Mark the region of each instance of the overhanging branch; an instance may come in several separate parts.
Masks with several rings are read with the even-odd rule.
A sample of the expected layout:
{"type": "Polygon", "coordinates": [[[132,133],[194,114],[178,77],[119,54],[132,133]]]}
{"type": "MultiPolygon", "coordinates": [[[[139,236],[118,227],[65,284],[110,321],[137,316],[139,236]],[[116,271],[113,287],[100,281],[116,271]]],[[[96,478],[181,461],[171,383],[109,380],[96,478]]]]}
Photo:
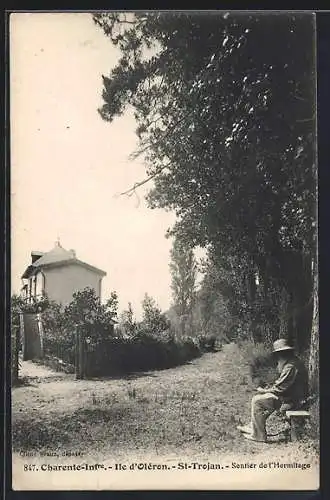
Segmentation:
{"type": "Polygon", "coordinates": [[[163,166],[158,168],[157,171],[152,174],[143,180],[135,183],[131,188],[119,194],[121,196],[126,195],[130,197],[134,194],[136,194],[136,189],[146,184],[157,176],[166,168],[170,165],[170,161],[164,165],[163,166]]]}
{"type": "Polygon", "coordinates": [[[156,172],[147,178],[139,182],[137,182],[129,189],[128,190],[121,193],[120,192],[121,197],[123,195],[132,196],[135,192],[136,189],[142,186],[150,181],[157,176],[159,172],[156,172]]]}

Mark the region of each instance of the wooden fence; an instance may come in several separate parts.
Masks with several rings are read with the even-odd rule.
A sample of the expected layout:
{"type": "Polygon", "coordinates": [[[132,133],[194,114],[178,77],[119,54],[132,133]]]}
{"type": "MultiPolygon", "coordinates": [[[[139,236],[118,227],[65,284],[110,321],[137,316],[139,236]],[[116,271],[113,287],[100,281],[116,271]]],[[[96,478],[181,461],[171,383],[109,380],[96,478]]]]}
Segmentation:
{"type": "Polygon", "coordinates": [[[11,330],[11,379],[12,385],[17,385],[19,380],[19,369],[20,365],[19,354],[21,346],[20,330],[20,326],[13,324],[11,330]]]}

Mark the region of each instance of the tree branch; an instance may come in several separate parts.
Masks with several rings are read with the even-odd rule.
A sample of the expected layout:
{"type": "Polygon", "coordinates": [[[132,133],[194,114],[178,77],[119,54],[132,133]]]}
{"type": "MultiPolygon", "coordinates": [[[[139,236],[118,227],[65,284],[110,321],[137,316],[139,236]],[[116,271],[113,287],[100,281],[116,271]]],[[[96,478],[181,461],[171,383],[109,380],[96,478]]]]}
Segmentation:
{"type": "MultiPolygon", "coordinates": [[[[167,138],[170,133],[185,119],[190,115],[188,114],[189,115],[186,114],[181,117],[175,124],[165,130],[163,136],[157,141],[157,145],[158,144],[167,138]]],[[[156,144],[151,144],[149,143],[144,147],[133,153],[128,157],[133,160],[135,160],[136,159],[155,145],[156,144]]]]}
{"type": "Polygon", "coordinates": [[[170,162],[163,165],[164,166],[158,168],[156,172],[155,172],[145,179],[141,181],[137,182],[129,189],[121,193],[120,192],[120,196],[124,195],[131,196],[136,193],[136,189],[144,185],[150,181],[158,175],[166,168],[170,165],[170,162]]]}
{"type": "Polygon", "coordinates": [[[158,172],[155,173],[143,180],[139,182],[137,182],[129,189],[128,190],[121,193],[119,194],[122,195],[126,195],[130,196],[134,193],[136,189],[142,186],[154,178],[160,173],[158,172]]]}
{"type": "MultiPolygon", "coordinates": [[[[194,101],[191,104],[191,110],[187,113],[182,116],[177,122],[166,130],[165,130],[163,135],[157,142],[158,145],[162,141],[167,138],[170,133],[181,123],[186,119],[195,113],[196,110],[194,106],[194,101]]],[[[201,78],[205,80],[212,72],[218,71],[219,67],[219,60],[217,64],[210,68],[205,69],[201,69],[197,76],[197,82],[201,78]]],[[[130,155],[130,159],[136,159],[151,148],[154,144],[148,144],[143,148],[135,152],[130,155]]],[[[195,95],[195,101],[200,94],[201,90],[200,88],[195,95]]]]}

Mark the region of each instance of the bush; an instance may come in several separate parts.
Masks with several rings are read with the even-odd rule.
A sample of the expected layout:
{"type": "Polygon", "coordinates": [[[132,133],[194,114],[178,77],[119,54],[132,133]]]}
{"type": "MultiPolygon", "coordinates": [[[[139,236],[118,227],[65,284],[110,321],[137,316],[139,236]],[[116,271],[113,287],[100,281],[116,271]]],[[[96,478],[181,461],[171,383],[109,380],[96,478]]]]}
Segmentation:
{"type": "Polygon", "coordinates": [[[240,349],[244,358],[250,366],[250,373],[252,381],[257,385],[263,386],[271,384],[278,376],[273,358],[270,350],[266,348],[264,344],[260,343],[254,343],[251,341],[242,341],[240,344],[240,349]]]}
{"type": "Polygon", "coordinates": [[[135,325],[132,337],[115,336],[112,319],[116,311],[117,305],[117,297],[114,293],[105,305],[100,304],[99,300],[91,290],[87,289],[76,293],[72,302],[64,309],[56,303],[51,303],[48,308],[43,314],[44,342],[44,349],[48,364],[52,357],[57,364],[61,360],[70,365],[76,365],[76,328],[80,329],[85,349],[85,376],[103,376],[167,368],[184,363],[198,356],[209,347],[214,345],[213,339],[209,339],[203,348],[196,342],[189,338],[176,340],[161,312],[155,305],[154,301],[147,296],[144,302],[144,316],[143,321],[135,325]]]}
{"type": "Polygon", "coordinates": [[[213,352],[216,350],[216,346],[217,338],[215,335],[199,335],[198,338],[199,345],[201,350],[205,352],[213,352]]]}
{"type": "Polygon", "coordinates": [[[113,291],[105,304],[102,304],[100,299],[96,294],[95,290],[87,287],[83,290],[73,293],[73,299],[69,305],[64,308],[64,318],[67,325],[74,329],[77,325],[82,327],[84,334],[94,341],[97,341],[114,336],[114,319],[117,315],[118,301],[117,294],[113,291]]]}
{"type": "Polygon", "coordinates": [[[58,304],[54,302],[51,302],[46,310],[42,314],[42,321],[44,333],[44,351],[46,356],[52,356],[61,359],[65,362],[71,364],[75,363],[75,334],[73,327],[68,322],[62,307],[58,304]]]}
{"type": "Polygon", "coordinates": [[[75,355],[76,331],[77,327],[81,329],[85,338],[93,342],[97,342],[111,337],[114,332],[114,326],[113,317],[116,316],[117,304],[117,296],[114,291],[108,300],[105,304],[101,304],[100,300],[93,289],[87,288],[74,294],[72,302],[64,308],[55,302],[50,302],[47,308],[42,314],[42,320],[44,332],[44,351],[47,356],[52,356],[61,360],[71,365],[75,365],[75,355]]]}

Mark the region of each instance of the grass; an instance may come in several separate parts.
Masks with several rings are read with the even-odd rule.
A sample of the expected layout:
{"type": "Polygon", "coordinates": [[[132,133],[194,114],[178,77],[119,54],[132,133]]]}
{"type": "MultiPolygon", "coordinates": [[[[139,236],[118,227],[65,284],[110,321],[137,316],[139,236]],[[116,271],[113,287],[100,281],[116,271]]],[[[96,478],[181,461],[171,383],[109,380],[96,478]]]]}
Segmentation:
{"type": "MultiPolygon", "coordinates": [[[[141,453],[162,455],[175,454],[190,457],[237,453],[249,456],[265,452],[265,445],[244,440],[235,427],[249,419],[249,403],[255,387],[250,377],[249,364],[245,351],[230,343],[220,352],[207,354],[183,366],[161,371],[156,371],[125,379],[75,380],[72,375],[64,375],[61,380],[38,381],[28,386],[13,388],[12,432],[13,436],[13,451],[32,450],[68,449],[99,456],[130,456],[141,453]]],[[[270,445],[272,452],[286,458],[291,454],[309,457],[312,447],[310,441],[300,445],[277,443],[270,445]]],[[[278,430],[282,424],[275,416],[270,422],[270,428],[278,430]]]]}

